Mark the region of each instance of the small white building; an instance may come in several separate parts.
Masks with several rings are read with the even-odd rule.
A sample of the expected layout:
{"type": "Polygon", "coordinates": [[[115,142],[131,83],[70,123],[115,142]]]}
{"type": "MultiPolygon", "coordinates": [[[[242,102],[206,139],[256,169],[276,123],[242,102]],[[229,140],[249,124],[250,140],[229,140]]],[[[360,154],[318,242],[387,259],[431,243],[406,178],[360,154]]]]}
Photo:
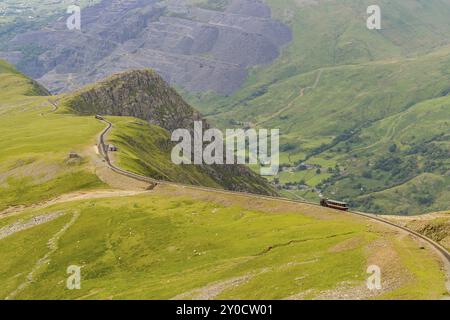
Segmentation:
{"type": "Polygon", "coordinates": [[[117,147],[111,144],[112,145],[108,145],[107,150],[110,152],[115,152],[119,149],[117,147]]]}

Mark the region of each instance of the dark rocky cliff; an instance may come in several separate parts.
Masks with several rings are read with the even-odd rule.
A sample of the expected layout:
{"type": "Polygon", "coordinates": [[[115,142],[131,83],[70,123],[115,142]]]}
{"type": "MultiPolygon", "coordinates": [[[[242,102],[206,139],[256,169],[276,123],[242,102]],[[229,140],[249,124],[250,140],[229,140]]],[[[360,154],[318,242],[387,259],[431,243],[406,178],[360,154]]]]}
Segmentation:
{"type": "Polygon", "coordinates": [[[93,85],[84,88],[69,97],[66,103],[71,109],[80,114],[96,114],[122,116],[130,116],[145,120],[152,124],[157,125],[169,131],[172,131],[178,128],[191,128],[193,121],[201,119],[200,114],[184,101],[178,93],[173,89],[155,72],[149,69],[144,70],[130,71],[114,75],[93,85]]]}
{"type": "MultiPolygon", "coordinates": [[[[198,112],[183,100],[179,94],[173,89],[155,72],[151,70],[142,70],[138,71],[131,71],[115,75],[100,82],[82,89],[66,97],[63,104],[77,114],[92,115],[96,114],[119,116],[129,116],[145,120],[151,124],[156,125],[168,131],[169,135],[174,129],[183,128],[192,130],[194,121],[201,119],[204,123],[204,127],[209,127],[208,123],[204,120],[198,112]]],[[[242,165],[202,165],[196,167],[226,189],[270,195],[276,195],[276,191],[271,187],[267,180],[256,174],[247,167],[242,165]]],[[[139,172],[145,174],[149,172],[139,172]]]]}

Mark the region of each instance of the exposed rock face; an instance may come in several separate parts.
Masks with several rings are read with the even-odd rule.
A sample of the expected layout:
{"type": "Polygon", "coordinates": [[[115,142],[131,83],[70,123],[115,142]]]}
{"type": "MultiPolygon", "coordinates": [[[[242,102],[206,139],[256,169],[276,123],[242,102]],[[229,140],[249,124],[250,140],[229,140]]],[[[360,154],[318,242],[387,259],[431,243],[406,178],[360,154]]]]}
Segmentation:
{"type": "Polygon", "coordinates": [[[130,116],[146,120],[150,123],[162,127],[170,132],[178,128],[190,128],[194,120],[201,120],[199,113],[186,103],[177,92],[170,87],[157,73],[151,70],[142,70],[138,71],[130,71],[118,74],[80,90],[67,99],[67,104],[75,111],[82,114],[96,114],[122,116],[130,116]]]}
{"type": "Polygon", "coordinates": [[[272,62],[279,54],[280,48],[291,40],[291,32],[288,27],[272,19],[269,7],[259,0],[229,0],[223,11],[213,10],[201,5],[194,6],[187,0],[105,0],[99,4],[82,9],[81,31],[69,31],[65,25],[66,17],[42,30],[22,34],[11,41],[9,52],[2,54],[6,58],[14,59],[21,70],[41,82],[53,92],[69,91],[86,84],[94,82],[117,72],[133,69],[154,68],[168,83],[180,85],[192,92],[214,91],[221,94],[231,94],[239,88],[247,75],[247,67],[272,62]],[[26,58],[20,54],[25,47],[27,52],[26,58]],[[30,46],[33,53],[30,58],[30,46]]]}
{"type": "MultiPolygon", "coordinates": [[[[208,123],[202,119],[200,114],[183,100],[177,92],[173,89],[155,72],[151,70],[144,70],[140,71],[130,71],[115,75],[100,82],[82,89],[67,97],[63,103],[77,113],[84,114],[93,114],[124,116],[130,116],[142,119],[166,129],[170,134],[174,129],[183,128],[193,130],[193,121],[204,121],[204,127],[209,127],[208,123]]],[[[272,188],[266,180],[253,172],[244,165],[200,165],[200,169],[219,184],[230,190],[249,192],[270,195],[277,195],[276,191],[272,188]]],[[[172,143],[167,140],[168,145],[172,143]]]]}

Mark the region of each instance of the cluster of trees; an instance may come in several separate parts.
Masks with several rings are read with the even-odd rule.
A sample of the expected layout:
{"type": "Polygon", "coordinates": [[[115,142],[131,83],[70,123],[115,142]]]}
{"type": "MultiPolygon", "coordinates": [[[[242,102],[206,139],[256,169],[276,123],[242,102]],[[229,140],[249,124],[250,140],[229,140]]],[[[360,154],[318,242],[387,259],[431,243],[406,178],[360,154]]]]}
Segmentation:
{"type": "Polygon", "coordinates": [[[357,200],[350,200],[348,204],[352,207],[357,207],[362,208],[366,211],[368,212],[379,213],[383,213],[383,208],[379,205],[375,203],[375,198],[371,195],[357,200]]]}
{"type": "Polygon", "coordinates": [[[295,150],[297,148],[297,144],[293,143],[286,143],[280,146],[280,151],[283,152],[287,152],[295,150]]]}
{"type": "Polygon", "coordinates": [[[417,159],[414,157],[409,157],[405,159],[399,156],[390,154],[382,157],[375,163],[374,169],[383,171],[389,173],[392,178],[396,181],[403,181],[411,178],[419,173],[419,168],[417,159]]]}
{"type": "MultiPolygon", "coordinates": [[[[449,152],[447,145],[438,141],[449,141],[450,136],[442,134],[427,141],[408,146],[402,144],[402,147],[394,141],[386,146],[385,152],[378,155],[371,153],[377,160],[367,161],[366,167],[357,171],[351,170],[352,174],[342,174],[339,166],[332,168],[315,169],[317,174],[327,171],[331,176],[316,186],[327,194],[328,186],[333,186],[333,192],[338,192],[334,197],[349,201],[353,206],[362,208],[370,212],[383,213],[383,207],[381,203],[375,203],[375,198],[370,196],[359,197],[370,192],[376,192],[405,183],[420,174],[426,172],[431,172],[443,174],[448,170],[449,152]],[[340,186],[338,191],[336,186],[340,186]]],[[[353,144],[360,142],[359,129],[349,129],[340,134],[330,143],[322,145],[314,149],[308,154],[308,158],[322,153],[331,149],[336,152],[351,152],[353,144]]],[[[436,199],[431,190],[410,190],[407,194],[398,196],[409,198],[412,206],[428,207],[432,205],[436,199]]],[[[396,213],[407,214],[408,209],[403,208],[396,213]]],[[[284,150],[288,150],[294,146],[286,145],[284,150]]],[[[350,155],[356,160],[361,155],[350,155]]],[[[360,162],[356,162],[358,167],[360,162]]]]}
{"type": "Polygon", "coordinates": [[[449,150],[445,150],[435,143],[420,143],[422,144],[413,145],[407,152],[408,155],[417,155],[415,154],[421,155],[433,160],[445,159],[449,158],[448,157],[449,150]]]}

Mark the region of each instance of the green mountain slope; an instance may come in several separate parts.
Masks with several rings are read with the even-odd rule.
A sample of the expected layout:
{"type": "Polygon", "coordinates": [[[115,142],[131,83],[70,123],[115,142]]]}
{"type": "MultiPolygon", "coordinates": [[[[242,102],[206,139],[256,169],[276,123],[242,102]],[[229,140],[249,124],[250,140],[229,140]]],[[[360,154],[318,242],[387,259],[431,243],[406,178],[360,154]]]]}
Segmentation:
{"type": "Polygon", "coordinates": [[[389,219],[394,222],[404,225],[410,229],[425,235],[430,238],[440,243],[444,248],[450,249],[450,211],[443,211],[439,212],[435,212],[420,216],[420,219],[416,219],[416,217],[394,216],[390,216],[389,219]]]}
{"type": "MultiPolygon", "coordinates": [[[[286,167],[276,179],[286,195],[317,200],[319,194],[349,201],[358,208],[380,213],[414,214],[431,210],[448,209],[448,202],[437,202],[440,196],[430,197],[429,201],[412,201],[401,209],[379,203],[375,206],[365,199],[384,190],[394,199],[393,189],[424,173],[445,177],[449,171],[447,137],[449,133],[447,100],[439,100],[450,92],[450,60],[448,15],[450,11],[450,1],[379,1],[382,12],[382,30],[368,30],[364,19],[369,1],[344,1],[319,1],[314,4],[290,1],[269,1],[278,18],[290,24],[294,31],[294,41],[285,48],[279,59],[271,65],[255,68],[245,86],[233,97],[220,97],[209,94],[192,96],[186,93],[190,102],[202,111],[212,121],[223,127],[247,125],[266,128],[280,128],[282,159],[286,167]],[[373,169],[391,156],[403,159],[389,170],[373,169]],[[389,148],[396,150],[397,155],[390,153],[389,148]]],[[[435,190],[429,190],[431,194],[449,193],[448,184],[435,190]]],[[[416,193],[407,199],[422,197],[416,193]]]]}
{"type": "Polygon", "coordinates": [[[24,211],[21,215],[0,220],[0,264],[1,298],[18,299],[281,299],[336,299],[341,298],[376,299],[408,298],[438,299],[445,293],[444,276],[436,259],[428,250],[422,250],[421,245],[403,234],[364,219],[318,207],[300,204],[293,204],[186,188],[161,186],[142,195],[104,199],[86,199],[79,202],[60,204],[39,210],[24,211]],[[367,264],[378,264],[383,270],[383,290],[369,291],[365,285],[367,264]],[[66,288],[68,266],[81,266],[81,290],[70,290],[66,288]],[[47,217],[49,221],[2,238],[5,229],[14,224],[18,230],[33,217],[47,217]],[[30,281],[25,280],[30,270],[35,270],[30,281]],[[45,256],[47,263],[41,265],[38,260],[45,256]]]}
{"type": "MultiPolygon", "coordinates": [[[[445,276],[440,260],[432,250],[424,250],[423,244],[395,229],[349,213],[335,211],[317,206],[228,193],[222,190],[208,191],[186,186],[159,185],[149,192],[138,189],[114,190],[99,178],[105,166],[93,148],[105,125],[93,117],[71,114],[64,103],[75,96],[57,97],[27,95],[36,91],[36,84],[3,63],[0,87],[5,98],[0,103],[0,132],[4,138],[0,143],[0,273],[0,299],[216,299],[221,298],[246,299],[332,299],[336,298],[381,299],[403,298],[420,299],[438,299],[445,296],[445,276]],[[383,289],[375,292],[366,288],[367,265],[377,264],[383,271],[383,289]],[[71,265],[81,268],[81,286],[79,290],[69,290],[66,285],[71,265]]],[[[137,172],[143,171],[168,180],[177,177],[187,182],[221,187],[213,177],[200,170],[172,166],[167,158],[167,130],[132,117],[107,116],[113,123],[113,130],[108,139],[120,148],[113,160],[122,167],[137,172]]],[[[258,187],[240,174],[233,183],[242,183],[245,188],[258,187]]]]}
{"type": "MultiPolygon", "coordinates": [[[[0,210],[13,206],[26,205],[56,197],[62,194],[80,190],[107,187],[96,175],[97,166],[93,147],[97,142],[98,135],[104,129],[105,124],[97,120],[93,116],[75,115],[64,108],[64,97],[49,97],[47,91],[33,81],[25,77],[7,64],[2,62],[0,77],[1,98],[0,107],[0,132],[3,138],[0,144],[0,210]],[[54,110],[54,101],[58,101],[58,110],[54,110]],[[75,154],[75,158],[70,157],[71,153],[75,154]]],[[[167,131],[134,118],[115,118],[112,138],[119,147],[118,160],[124,167],[142,174],[172,181],[222,188],[251,191],[267,194],[275,194],[274,190],[261,178],[246,168],[227,168],[208,171],[193,167],[174,166],[170,158],[170,137],[167,131]],[[233,171],[242,173],[233,175],[233,171]]]]}
{"type": "Polygon", "coordinates": [[[92,172],[84,151],[90,145],[94,143],[95,137],[103,126],[89,117],[75,117],[68,115],[56,115],[50,112],[52,108],[49,99],[48,93],[33,81],[20,74],[7,64],[0,62],[0,131],[2,137],[0,144],[0,211],[10,206],[27,205],[43,200],[55,197],[63,193],[79,190],[102,187],[102,183],[92,172]],[[69,161],[69,155],[70,151],[76,151],[81,157],[75,161],[69,161]]]}
{"type": "Polygon", "coordinates": [[[120,148],[115,156],[120,167],[132,172],[162,180],[205,186],[270,195],[277,195],[276,191],[268,184],[266,180],[242,166],[207,166],[185,165],[181,166],[173,164],[170,156],[173,145],[170,141],[170,135],[168,131],[135,118],[117,117],[108,117],[114,124],[114,129],[108,141],[120,148]]]}

